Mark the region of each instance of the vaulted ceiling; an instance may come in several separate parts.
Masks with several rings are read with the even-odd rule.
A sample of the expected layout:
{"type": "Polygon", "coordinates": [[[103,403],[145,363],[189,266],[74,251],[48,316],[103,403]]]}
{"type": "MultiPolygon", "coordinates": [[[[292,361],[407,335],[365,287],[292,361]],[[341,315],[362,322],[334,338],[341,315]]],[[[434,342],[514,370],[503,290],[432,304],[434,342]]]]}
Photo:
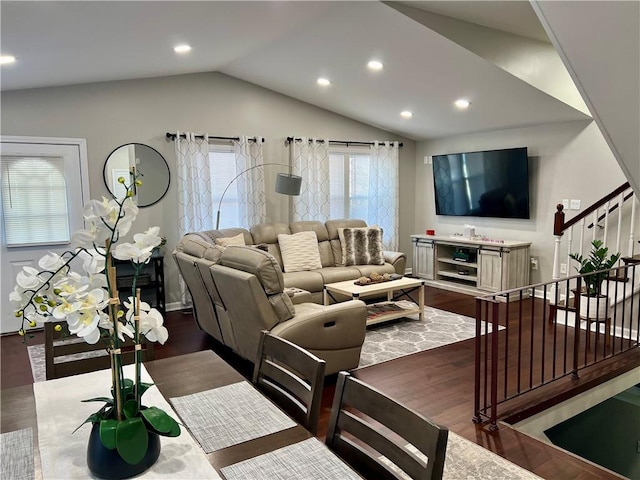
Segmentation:
{"type": "Polygon", "coordinates": [[[273,1],[263,2],[225,1],[27,2],[1,1],[1,53],[15,55],[17,62],[2,66],[0,81],[1,90],[10,90],[210,71],[218,71],[365,123],[417,140],[451,135],[590,118],[587,109],[528,2],[484,2],[273,1]],[[172,48],[179,43],[189,43],[193,48],[187,55],[177,55],[172,48]],[[373,58],[384,63],[383,71],[370,72],[365,65],[373,58]],[[465,112],[453,107],[457,98],[467,98],[472,104],[465,112]],[[332,85],[322,88],[315,81],[321,76],[330,79],[332,85]],[[410,119],[399,116],[404,109],[414,113],[410,119]]]}

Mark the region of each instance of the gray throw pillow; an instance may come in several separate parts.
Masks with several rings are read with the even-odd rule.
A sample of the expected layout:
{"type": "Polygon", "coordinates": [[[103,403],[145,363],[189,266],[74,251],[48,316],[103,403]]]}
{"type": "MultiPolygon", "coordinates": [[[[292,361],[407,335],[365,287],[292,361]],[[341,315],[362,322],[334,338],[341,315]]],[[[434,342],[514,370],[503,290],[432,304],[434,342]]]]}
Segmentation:
{"type": "Polygon", "coordinates": [[[343,259],[344,266],[357,265],[382,265],[385,263],[382,244],[382,229],[378,227],[363,227],[361,228],[343,228],[338,231],[342,247],[343,259]]]}

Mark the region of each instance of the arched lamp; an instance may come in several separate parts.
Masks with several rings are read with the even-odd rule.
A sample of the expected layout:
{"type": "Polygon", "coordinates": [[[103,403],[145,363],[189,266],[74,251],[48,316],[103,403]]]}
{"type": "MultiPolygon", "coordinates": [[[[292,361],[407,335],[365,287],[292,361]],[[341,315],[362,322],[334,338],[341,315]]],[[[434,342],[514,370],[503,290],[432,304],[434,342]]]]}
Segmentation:
{"type": "MultiPolygon", "coordinates": [[[[276,180],[275,192],[291,196],[296,196],[300,194],[302,177],[292,174],[290,170],[289,173],[278,173],[276,180]]],[[[235,176],[228,184],[223,192],[218,205],[216,223],[216,231],[219,227],[221,205],[224,197],[227,191],[234,181],[247,172],[254,169],[269,165],[288,167],[291,171],[291,166],[286,164],[278,163],[263,163],[246,169],[235,176]]]]}

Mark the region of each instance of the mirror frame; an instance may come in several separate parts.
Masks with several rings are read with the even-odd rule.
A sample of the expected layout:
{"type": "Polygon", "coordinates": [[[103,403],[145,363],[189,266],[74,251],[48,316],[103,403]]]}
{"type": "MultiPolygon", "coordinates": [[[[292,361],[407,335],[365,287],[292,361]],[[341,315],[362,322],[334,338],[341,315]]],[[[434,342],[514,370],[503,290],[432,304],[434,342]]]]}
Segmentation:
{"type": "MultiPolygon", "coordinates": [[[[116,197],[109,186],[108,179],[108,168],[107,168],[109,160],[113,154],[121,148],[133,145],[134,146],[143,146],[155,152],[160,159],[164,162],[167,170],[167,180],[166,187],[160,196],[152,202],[141,206],[137,201],[136,203],[139,208],[145,208],[154,205],[164,198],[168,191],[171,183],[171,172],[168,163],[162,154],[149,145],[137,142],[129,142],[121,145],[112,150],[107,156],[104,163],[103,172],[103,181],[108,191],[115,200],[116,197]]],[[[144,186],[144,179],[143,184],[144,186]]]]}

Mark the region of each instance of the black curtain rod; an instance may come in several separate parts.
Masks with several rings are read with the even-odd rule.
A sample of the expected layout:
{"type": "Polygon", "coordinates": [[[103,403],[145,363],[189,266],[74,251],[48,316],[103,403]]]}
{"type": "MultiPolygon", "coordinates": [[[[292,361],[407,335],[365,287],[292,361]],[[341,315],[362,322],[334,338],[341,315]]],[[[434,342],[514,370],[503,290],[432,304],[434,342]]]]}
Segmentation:
{"type": "MultiPolygon", "coordinates": [[[[366,145],[370,146],[375,144],[375,142],[350,141],[349,141],[329,140],[328,142],[331,144],[340,144],[348,146],[353,145],[366,145]]],[[[286,141],[289,143],[293,141],[301,141],[301,138],[287,137],[286,141]]],[[[317,142],[324,143],[324,140],[318,138],[317,142]]],[[[400,142],[398,146],[403,148],[403,143],[400,142]]],[[[383,142],[378,142],[381,143],[383,142]]]]}
{"type": "MultiPolygon", "coordinates": [[[[209,139],[221,140],[225,140],[232,141],[232,140],[239,141],[241,137],[235,137],[213,136],[208,136],[209,139]]],[[[169,140],[175,141],[177,134],[168,132],[166,134],[166,138],[171,139],[169,140]]],[[[195,135],[195,139],[204,139],[204,135],[195,135]]],[[[254,138],[249,138],[249,141],[257,141],[257,137],[252,137],[254,138]]],[[[180,134],[180,138],[186,138],[186,134],[180,134]]],[[[261,141],[264,142],[264,137],[261,141]]]]}

